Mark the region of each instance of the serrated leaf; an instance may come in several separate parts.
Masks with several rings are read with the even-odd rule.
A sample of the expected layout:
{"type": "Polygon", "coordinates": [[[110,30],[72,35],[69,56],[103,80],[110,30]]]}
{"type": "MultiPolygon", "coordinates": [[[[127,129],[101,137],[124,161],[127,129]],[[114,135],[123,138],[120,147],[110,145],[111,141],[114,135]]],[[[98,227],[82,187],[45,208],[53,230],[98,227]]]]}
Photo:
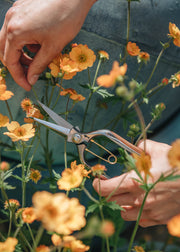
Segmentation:
{"type": "Polygon", "coordinates": [[[92,88],[90,84],[88,83],[86,84],[79,84],[80,86],[86,89],[92,90],[92,88]]]}
{"type": "Polygon", "coordinates": [[[116,203],[115,201],[110,201],[112,202],[106,202],[104,205],[112,210],[116,210],[125,211],[124,208],[123,208],[116,203]]]}
{"type": "Polygon", "coordinates": [[[85,216],[86,214],[86,217],[89,213],[93,213],[98,207],[99,209],[99,204],[94,203],[94,204],[91,205],[87,208],[85,216]]]}

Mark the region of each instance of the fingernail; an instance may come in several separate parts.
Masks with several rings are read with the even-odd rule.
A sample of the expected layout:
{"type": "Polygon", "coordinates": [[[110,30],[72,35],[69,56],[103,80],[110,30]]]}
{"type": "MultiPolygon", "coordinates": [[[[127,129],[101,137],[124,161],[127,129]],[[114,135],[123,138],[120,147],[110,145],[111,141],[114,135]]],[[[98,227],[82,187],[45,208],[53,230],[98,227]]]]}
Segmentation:
{"type": "Polygon", "coordinates": [[[34,85],[37,81],[39,77],[39,75],[35,75],[33,76],[29,79],[29,83],[32,85],[34,85]]]}

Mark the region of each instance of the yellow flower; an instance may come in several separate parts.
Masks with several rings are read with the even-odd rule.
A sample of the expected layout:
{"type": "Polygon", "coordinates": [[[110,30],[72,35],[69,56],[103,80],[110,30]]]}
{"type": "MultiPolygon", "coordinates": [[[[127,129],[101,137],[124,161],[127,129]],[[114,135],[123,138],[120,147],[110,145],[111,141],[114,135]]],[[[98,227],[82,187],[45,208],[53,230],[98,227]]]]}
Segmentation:
{"type": "Polygon", "coordinates": [[[0,84],[0,100],[5,101],[5,100],[9,100],[14,94],[10,91],[6,90],[7,88],[5,84],[0,84]]]}
{"type": "Polygon", "coordinates": [[[28,98],[26,98],[22,100],[21,105],[21,106],[23,110],[24,111],[28,112],[30,109],[31,107],[32,109],[33,104],[31,100],[28,98]]]}
{"type": "Polygon", "coordinates": [[[169,151],[168,154],[168,158],[169,162],[172,167],[172,168],[176,168],[180,169],[180,139],[178,139],[172,143],[172,147],[169,151]]]}
{"type": "Polygon", "coordinates": [[[8,237],[5,242],[0,242],[0,252],[11,252],[15,251],[15,248],[18,243],[18,240],[17,239],[12,237],[8,237]]]}
{"type": "Polygon", "coordinates": [[[107,236],[109,237],[113,235],[115,231],[114,223],[113,222],[108,220],[104,220],[102,223],[101,228],[101,230],[100,228],[102,234],[107,236]]]}
{"type": "Polygon", "coordinates": [[[134,247],[133,251],[138,252],[145,252],[143,248],[140,246],[134,246],[134,247]]]}
{"type": "Polygon", "coordinates": [[[170,22],[169,25],[169,33],[171,34],[167,34],[174,39],[173,40],[174,45],[178,46],[179,48],[180,46],[180,31],[178,27],[174,24],[170,22]]]}
{"type": "Polygon", "coordinates": [[[85,214],[85,207],[81,205],[80,204],[77,198],[68,198],[64,193],[60,193],[52,194],[48,192],[44,191],[40,191],[42,192],[37,192],[34,194],[32,199],[35,210],[35,214],[36,214],[38,220],[42,222],[44,228],[50,231],[56,232],[62,235],[68,235],[75,231],[80,229],[85,226],[86,222],[86,220],[84,216],[85,214]]]}
{"type": "Polygon", "coordinates": [[[124,76],[126,74],[127,68],[127,64],[125,63],[124,65],[120,66],[119,67],[119,63],[116,61],[114,61],[112,69],[109,74],[102,75],[97,78],[97,82],[99,86],[102,86],[107,88],[112,87],[115,83],[118,77],[120,76],[124,76]]]}
{"type": "Polygon", "coordinates": [[[167,226],[168,231],[170,235],[178,237],[180,237],[180,214],[173,217],[173,218],[168,221],[167,226]]]}
{"type": "Polygon", "coordinates": [[[150,169],[152,165],[151,160],[151,159],[150,155],[149,155],[144,152],[143,152],[139,155],[134,153],[132,154],[135,160],[135,163],[137,168],[140,173],[142,172],[146,175],[145,176],[149,175],[152,176],[150,172],[150,169]]]}
{"type": "Polygon", "coordinates": [[[136,43],[133,43],[129,41],[126,48],[129,55],[132,56],[138,56],[140,52],[140,50],[138,46],[137,47],[136,43]]]}
{"type": "Polygon", "coordinates": [[[37,183],[41,178],[42,177],[40,171],[39,170],[31,169],[30,174],[30,178],[33,182],[37,183]]]}
{"type": "Polygon", "coordinates": [[[105,166],[100,164],[97,164],[91,168],[92,172],[94,176],[99,175],[105,174],[103,173],[107,170],[105,166]]]}
{"type": "Polygon", "coordinates": [[[69,95],[69,98],[75,101],[82,101],[86,98],[84,97],[80,94],[78,94],[75,90],[71,88],[66,88],[68,89],[61,88],[63,89],[60,93],[60,95],[64,96],[69,95]]]}
{"type": "Polygon", "coordinates": [[[25,223],[31,223],[35,221],[36,220],[36,216],[34,210],[34,208],[32,207],[28,207],[24,209],[22,213],[22,218],[25,223]]]}
{"type": "Polygon", "coordinates": [[[14,199],[9,199],[9,201],[6,200],[4,204],[4,208],[7,209],[10,207],[11,209],[15,209],[19,208],[20,204],[18,200],[14,199]]]}
{"type": "Polygon", "coordinates": [[[7,130],[8,128],[9,132],[5,132],[4,135],[6,135],[10,137],[11,138],[13,142],[21,140],[24,141],[28,141],[29,139],[29,138],[33,137],[35,133],[35,129],[33,128],[33,124],[25,124],[21,126],[20,125],[18,122],[14,121],[11,122],[11,123],[7,125],[7,130]]]}
{"type": "Polygon", "coordinates": [[[1,171],[5,171],[9,170],[10,166],[10,164],[8,162],[4,161],[0,163],[0,169],[1,171]]]}
{"type": "Polygon", "coordinates": [[[58,180],[57,184],[59,189],[62,190],[66,190],[68,191],[72,189],[73,188],[79,187],[83,180],[82,167],[82,166],[85,167],[82,164],[78,165],[76,165],[76,161],[72,162],[71,163],[71,168],[66,168],[62,173],[62,177],[58,180]]]}
{"type": "Polygon", "coordinates": [[[88,68],[88,67],[92,67],[92,66],[96,59],[96,57],[94,53],[91,49],[89,49],[87,45],[84,45],[80,44],[75,47],[74,46],[69,54],[69,55],[71,59],[72,60],[78,64],[78,67],[80,71],[81,71],[88,68]]]}
{"type": "Polygon", "coordinates": [[[9,118],[8,117],[1,114],[0,115],[0,128],[3,127],[7,126],[7,125],[9,122],[9,118]]]}
{"type": "Polygon", "coordinates": [[[36,252],[50,252],[51,251],[49,247],[45,245],[41,245],[36,248],[36,252]]]}
{"type": "Polygon", "coordinates": [[[84,243],[83,245],[83,242],[79,240],[75,240],[71,242],[70,248],[72,252],[84,252],[89,250],[90,248],[90,247],[85,245],[84,243]]]}

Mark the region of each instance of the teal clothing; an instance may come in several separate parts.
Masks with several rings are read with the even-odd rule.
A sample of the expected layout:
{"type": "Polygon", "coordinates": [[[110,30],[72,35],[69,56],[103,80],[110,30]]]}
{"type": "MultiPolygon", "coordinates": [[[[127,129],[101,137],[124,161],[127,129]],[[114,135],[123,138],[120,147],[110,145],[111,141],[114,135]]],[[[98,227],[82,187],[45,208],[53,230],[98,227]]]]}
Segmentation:
{"type": "MultiPolygon", "coordinates": [[[[141,50],[149,53],[151,57],[150,63],[143,67],[139,80],[143,82],[147,80],[162,47],[160,41],[164,43],[168,41],[168,30],[169,22],[175,23],[180,28],[180,2],[175,0],[151,0],[142,0],[141,2],[131,1],[131,27],[129,40],[137,43],[141,50]]],[[[74,38],[73,42],[85,44],[90,48],[96,52],[99,50],[104,50],[108,52],[110,56],[109,62],[104,64],[101,69],[99,74],[109,73],[114,60],[119,60],[119,56],[123,51],[126,43],[127,1],[119,0],[99,0],[91,9],[79,34],[74,38]]],[[[142,110],[147,124],[151,118],[150,113],[155,104],[162,102],[166,104],[166,109],[161,118],[152,127],[154,134],[149,136],[153,139],[170,144],[174,140],[180,137],[180,88],[174,88],[168,86],[159,93],[153,96],[149,104],[143,104],[142,110]]],[[[151,88],[159,82],[165,77],[170,78],[170,76],[180,70],[180,48],[172,44],[170,48],[166,50],[148,87],[151,88]]],[[[90,105],[85,126],[85,133],[92,129],[93,123],[93,130],[102,128],[119,112],[120,104],[109,103],[108,109],[102,109],[94,119],[97,111],[96,103],[101,97],[95,94],[90,105]]],[[[25,91],[20,87],[9,77],[6,84],[16,97],[9,100],[9,105],[11,106],[14,119],[18,121],[22,124],[24,116],[20,107],[20,102],[26,97],[34,98],[32,94],[25,91]]],[[[63,166],[64,162],[64,139],[58,136],[54,133],[51,133],[50,146],[53,151],[54,165],[63,166]]],[[[84,84],[88,83],[87,72],[83,72],[67,82],[64,87],[71,87],[76,89],[76,91],[87,97],[88,91],[75,84],[84,84]]],[[[69,122],[76,126],[81,126],[86,102],[86,100],[76,104],[73,113],[68,116],[69,122]]],[[[137,70],[136,58],[128,57],[128,74],[129,80],[134,77],[137,70]]],[[[10,2],[1,0],[0,5],[0,10],[2,14],[0,17],[0,26],[2,25],[5,13],[10,6],[10,2]]],[[[114,130],[117,133],[126,137],[126,133],[123,128],[122,121],[120,121],[114,130]]],[[[35,87],[38,95],[44,94],[44,84],[39,80],[35,87]]],[[[65,112],[66,102],[66,97],[63,104],[62,101],[56,111],[61,112],[65,112]]],[[[2,152],[3,157],[18,159],[14,153],[2,152]]],[[[66,151],[76,153],[76,147],[69,143],[66,151]]],[[[6,111],[5,103],[0,100],[0,113],[6,111]]],[[[7,142],[11,141],[6,135],[2,139],[7,142]]]]}

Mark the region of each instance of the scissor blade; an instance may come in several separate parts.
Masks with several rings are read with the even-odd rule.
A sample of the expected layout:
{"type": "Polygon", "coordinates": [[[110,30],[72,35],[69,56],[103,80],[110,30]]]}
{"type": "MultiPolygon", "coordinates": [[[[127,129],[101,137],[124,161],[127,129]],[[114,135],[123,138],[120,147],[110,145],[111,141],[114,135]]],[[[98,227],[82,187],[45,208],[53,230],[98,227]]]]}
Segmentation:
{"type": "Polygon", "coordinates": [[[40,105],[49,116],[59,125],[65,128],[72,129],[73,127],[73,125],[72,125],[68,122],[62,118],[62,117],[57,114],[52,110],[45,105],[39,101],[38,102],[40,105]]]}
{"type": "Polygon", "coordinates": [[[71,130],[72,129],[69,129],[65,127],[49,122],[36,118],[33,118],[34,120],[43,125],[60,133],[66,136],[68,136],[71,130]]]}

